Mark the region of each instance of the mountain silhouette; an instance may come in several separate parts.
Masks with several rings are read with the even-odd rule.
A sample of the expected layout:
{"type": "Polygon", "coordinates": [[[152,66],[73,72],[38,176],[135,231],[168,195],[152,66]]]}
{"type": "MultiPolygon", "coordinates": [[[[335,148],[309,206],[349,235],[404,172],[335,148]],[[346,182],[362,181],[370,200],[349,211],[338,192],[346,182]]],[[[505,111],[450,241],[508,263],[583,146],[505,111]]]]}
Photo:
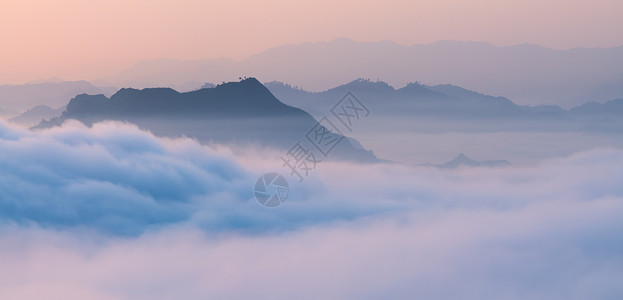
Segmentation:
{"type": "Polygon", "coordinates": [[[585,131],[596,133],[614,133],[619,134],[623,133],[623,98],[608,101],[604,103],[590,102],[574,108],[570,110],[570,114],[577,119],[583,120],[585,124],[581,129],[585,131]]]}
{"type": "Polygon", "coordinates": [[[321,92],[310,92],[279,82],[271,82],[265,83],[268,89],[284,102],[311,112],[324,112],[347,92],[351,91],[365,102],[375,114],[391,116],[402,115],[424,117],[463,119],[503,118],[526,118],[531,119],[543,117],[551,118],[556,116],[560,117],[566,112],[557,106],[542,106],[534,107],[517,105],[506,98],[486,95],[451,85],[444,85],[428,86],[413,82],[400,89],[396,89],[384,82],[358,79],[346,84],[321,92]]]}
{"type": "Polygon", "coordinates": [[[433,164],[424,164],[424,166],[432,166],[437,167],[443,169],[455,169],[461,167],[496,167],[511,166],[512,164],[505,160],[492,160],[478,161],[470,158],[464,154],[461,153],[452,160],[442,164],[437,165],[433,164]]]}
{"type": "MultiPolygon", "coordinates": [[[[160,60],[146,61],[136,65],[108,80],[117,84],[131,84],[145,82],[170,85],[200,79],[205,81],[218,82],[223,79],[234,79],[243,74],[254,74],[263,81],[287,81],[311,91],[325,90],[357,77],[378,78],[397,86],[403,86],[414,79],[430,84],[450,83],[488,94],[505,96],[517,103],[534,105],[543,104],[555,104],[568,108],[579,105],[591,99],[575,99],[581,95],[585,95],[607,83],[623,83],[623,47],[558,50],[528,44],[501,47],[479,42],[442,41],[424,45],[403,46],[389,41],[373,42],[359,42],[342,38],[327,42],[305,43],[275,47],[240,61],[221,59],[190,61],[180,60],[160,60]]],[[[622,96],[609,94],[611,99],[622,96]]]]}
{"type": "Polygon", "coordinates": [[[357,79],[345,84],[320,92],[311,92],[285,83],[272,81],[264,84],[272,93],[286,104],[301,108],[316,117],[324,116],[347,92],[351,92],[368,107],[371,113],[367,125],[374,124],[374,128],[367,127],[371,130],[379,130],[391,133],[398,131],[405,131],[430,133],[451,132],[491,132],[514,131],[565,132],[583,131],[615,133],[623,133],[623,100],[617,99],[601,103],[591,102],[567,110],[555,105],[540,105],[536,106],[518,105],[504,97],[487,95],[457,86],[448,84],[429,86],[414,81],[401,88],[397,89],[384,82],[364,79],[357,79]]]}
{"type": "Polygon", "coordinates": [[[623,98],[619,99],[616,99],[605,102],[606,103],[589,102],[582,105],[574,108],[570,110],[571,113],[577,115],[600,115],[602,116],[623,115],[623,98]]]}
{"type": "MultiPolygon", "coordinates": [[[[204,143],[218,143],[255,144],[288,150],[299,141],[307,142],[307,148],[313,148],[313,144],[306,140],[306,134],[318,124],[313,117],[301,109],[286,105],[273,96],[267,88],[254,78],[250,78],[241,81],[222,84],[212,88],[205,88],[190,92],[181,93],[169,88],[152,88],[140,90],[128,88],[121,89],[109,98],[103,95],[79,95],[70,100],[66,109],[60,117],[40,123],[36,128],[56,126],[69,119],[77,119],[88,125],[105,120],[115,120],[131,122],[158,135],[175,137],[184,135],[195,138],[204,143]]],[[[366,151],[353,139],[345,138],[332,150],[330,159],[350,160],[370,162],[379,161],[370,151],[366,151]]],[[[341,138],[339,133],[329,133],[334,137],[341,138]]]]}
{"type": "Polygon", "coordinates": [[[49,107],[45,105],[38,105],[19,115],[8,120],[15,123],[20,125],[28,127],[33,126],[38,124],[45,119],[49,119],[60,116],[65,109],[65,106],[55,109],[49,107]]]}
{"type": "Polygon", "coordinates": [[[67,104],[67,100],[81,93],[102,94],[111,95],[117,88],[95,86],[87,81],[62,81],[60,82],[42,82],[19,85],[0,85],[0,104],[3,109],[11,112],[13,116],[22,113],[39,105],[44,105],[50,107],[60,107],[67,104]]]}

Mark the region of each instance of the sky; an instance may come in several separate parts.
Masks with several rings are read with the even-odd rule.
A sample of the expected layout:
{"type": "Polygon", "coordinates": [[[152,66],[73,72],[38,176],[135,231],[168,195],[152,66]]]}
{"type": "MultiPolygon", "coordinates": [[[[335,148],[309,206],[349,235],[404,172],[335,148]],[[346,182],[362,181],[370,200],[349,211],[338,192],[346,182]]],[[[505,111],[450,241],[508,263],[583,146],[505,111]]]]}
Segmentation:
{"type": "MultiPolygon", "coordinates": [[[[63,299],[293,299],[368,299],[413,297],[427,299],[623,299],[623,244],[620,237],[623,230],[623,151],[619,144],[591,143],[590,149],[536,135],[484,135],[479,138],[457,134],[429,137],[391,135],[378,140],[380,155],[411,157],[389,146],[408,148],[423,155],[455,153],[455,142],[491,144],[503,139],[515,140],[516,152],[547,151],[534,139],[547,140],[549,149],[566,148],[546,157],[505,167],[441,169],[419,165],[394,163],[363,164],[324,160],[301,184],[291,177],[287,201],[278,208],[265,208],[252,197],[257,178],[270,171],[288,175],[279,151],[256,147],[237,149],[223,145],[205,145],[189,137],[163,138],[130,123],[107,121],[87,126],[73,119],[53,128],[31,130],[0,121],[0,299],[40,299],[62,295],[63,299]]],[[[560,49],[576,47],[609,47],[623,45],[620,0],[575,1],[549,0],[500,1],[496,0],[352,1],[284,1],[117,0],[1,1],[0,15],[0,85],[54,77],[71,80],[104,78],[143,60],[163,58],[194,59],[226,57],[240,59],[282,44],[333,40],[342,37],[360,41],[390,40],[405,46],[442,40],[482,41],[501,46],[528,43],[560,49]]],[[[508,158],[500,146],[492,146],[487,155],[478,160],[508,158]]],[[[575,139],[579,136],[560,134],[558,139],[575,139]]]]}
{"type": "Polygon", "coordinates": [[[501,46],[525,43],[531,43],[558,49],[578,47],[610,47],[623,45],[623,25],[620,20],[623,9],[623,2],[616,0],[581,1],[575,0],[525,0],[521,1],[475,0],[371,1],[367,0],[347,1],[308,0],[296,1],[274,0],[259,1],[135,0],[51,1],[41,0],[5,1],[0,4],[0,84],[16,84],[34,80],[58,77],[67,80],[93,80],[112,75],[142,60],[164,58],[195,59],[229,57],[235,59],[242,59],[272,47],[292,43],[327,41],[342,37],[360,41],[390,40],[403,45],[430,43],[442,40],[482,41],[501,46]]]}

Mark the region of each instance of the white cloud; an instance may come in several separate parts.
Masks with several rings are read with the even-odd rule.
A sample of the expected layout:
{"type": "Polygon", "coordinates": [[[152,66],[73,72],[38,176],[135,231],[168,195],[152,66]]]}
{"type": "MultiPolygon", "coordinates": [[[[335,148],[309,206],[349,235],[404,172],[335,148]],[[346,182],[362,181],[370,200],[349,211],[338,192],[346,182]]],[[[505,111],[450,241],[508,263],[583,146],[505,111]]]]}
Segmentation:
{"type": "Polygon", "coordinates": [[[623,229],[623,150],[597,149],[527,167],[445,170],[388,165],[362,165],[322,162],[312,177],[297,185],[291,177],[292,194],[286,203],[277,209],[266,209],[248,198],[257,175],[265,171],[286,172],[276,158],[238,157],[224,150],[215,151],[187,139],[173,140],[157,138],[132,126],[118,123],[99,124],[90,129],[75,123],[36,134],[0,126],[0,184],[3,223],[0,227],[0,299],[39,299],[52,297],[102,299],[309,298],[540,299],[620,299],[623,295],[620,280],[623,276],[623,243],[619,237],[623,229]],[[144,233],[128,237],[122,233],[144,233]]]}
{"type": "Polygon", "coordinates": [[[0,213],[5,221],[23,222],[56,227],[87,226],[120,233],[134,233],[142,231],[148,225],[185,221],[193,211],[194,202],[206,197],[240,191],[241,182],[247,181],[247,174],[233,159],[218,154],[192,140],[186,139],[173,140],[158,138],[131,125],[119,123],[101,123],[89,128],[77,122],[69,122],[66,126],[32,133],[1,125],[0,153],[3,157],[0,164],[0,213]]]}
{"type": "Polygon", "coordinates": [[[98,296],[118,299],[279,298],[315,299],[322,298],[353,298],[357,299],[418,297],[440,299],[514,299],[583,299],[587,298],[618,299],[623,293],[618,280],[623,274],[623,260],[619,235],[622,227],[623,198],[604,198],[586,202],[553,201],[510,211],[470,210],[401,213],[377,218],[315,226],[293,232],[252,236],[211,235],[185,228],[148,234],[135,239],[119,239],[83,242],[78,237],[57,233],[18,230],[4,233],[5,246],[0,252],[4,273],[11,276],[2,280],[1,297],[8,298],[36,291],[45,294],[87,293],[98,296]]]}

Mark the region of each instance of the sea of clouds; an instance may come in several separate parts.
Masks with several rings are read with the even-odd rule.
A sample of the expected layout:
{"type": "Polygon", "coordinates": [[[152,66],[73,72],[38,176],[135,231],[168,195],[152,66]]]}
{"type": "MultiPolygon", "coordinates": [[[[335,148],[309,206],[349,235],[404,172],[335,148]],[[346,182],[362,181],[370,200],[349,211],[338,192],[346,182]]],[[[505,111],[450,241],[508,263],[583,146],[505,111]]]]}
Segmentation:
{"type": "Polygon", "coordinates": [[[107,122],[88,127],[71,121],[61,127],[29,132],[0,122],[0,299],[207,299],[219,298],[360,299],[397,298],[448,299],[622,299],[623,295],[623,150],[603,147],[543,161],[536,166],[447,170],[391,164],[355,164],[323,161],[301,184],[283,168],[278,154],[248,151],[243,154],[223,147],[207,147],[187,138],[171,139],[157,137],[130,124],[107,122]],[[284,205],[269,210],[253,200],[253,185],[260,174],[275,171],[287,176],[292,192],[284,205]]]}

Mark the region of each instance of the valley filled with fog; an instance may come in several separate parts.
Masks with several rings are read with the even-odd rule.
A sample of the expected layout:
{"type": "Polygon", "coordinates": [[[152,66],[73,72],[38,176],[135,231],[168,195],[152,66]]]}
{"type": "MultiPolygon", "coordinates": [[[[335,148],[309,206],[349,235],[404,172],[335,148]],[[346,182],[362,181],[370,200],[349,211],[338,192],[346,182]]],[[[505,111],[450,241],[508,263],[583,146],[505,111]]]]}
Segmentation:
{"type": "Polygon", "coordinates": [[[209,1],[128,1],[55,2],[32,0],[7,3],[0,10],[0,32],[3,39],[0,70],[0,299],[521,299],[623,299],[623,46],[620,1],[597,0],[587,3],[545,0],[503,1],[209,1]]]}
{"type": "Polygon", "coordinates": [[[488,298],[579,299],[587,297],[614,298],[621,292],[616,283],[622,272],[620,233],[623,210],[623,149],[621,120],[620,101],[569,110],[553,107],[517,106],[506,98],[492,97],[462,89],[462,94],[447,95],[420,84],[399,92],[385,83],[357,80],[324,93],[311,93],[279,83],[263,84],[252,78],[183,93],[170,89],[122,89],[110,95],[78,95],[39,121],[35,112],[0,122],[0,233],[2,237],[0,256],[6,274],[0,282],[2,298],[38,297],[51,292],[74,298],[105,299],[297,297],[310,298],[377,298],[416,294],[426,298],[481,299],[484,290],[488,298]],[[257,179],[267,172],[277,172],[289,181],[287,200],[277,207],[266,208],[253,198],[257,179]],[[296,173],[284,161],[297,145],[315,154],[312,168],[296,173]],[[335,148],[314,148],[310,133],[326,128],[337,143],[335,148]],[[275,280],[294,275],[298,280],[275,286],[275,280]],[[347,108],[359,107],[344,119],[347,108]]]}

